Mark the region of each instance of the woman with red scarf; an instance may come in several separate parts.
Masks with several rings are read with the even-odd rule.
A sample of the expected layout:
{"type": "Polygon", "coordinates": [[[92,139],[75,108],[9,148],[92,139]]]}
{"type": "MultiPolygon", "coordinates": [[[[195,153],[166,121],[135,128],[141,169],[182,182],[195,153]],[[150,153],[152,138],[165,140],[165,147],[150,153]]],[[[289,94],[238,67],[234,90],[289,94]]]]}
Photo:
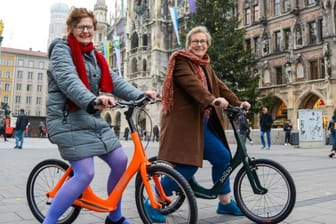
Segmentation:
{"type": "MultiPolygon", "coordinates": [[[[169,60],[165,80],[163,86],[160,143],[158,159],[168,161],[175,165],[175,169],[177,170],[188,180],[194,175],[199,167],[202,167],[203,160],[208,160],[212,166],[212,180],[217,181],[220,176],[230,163],[231,156],[224,132],[224,120],[222,109],[227,107],[229,104],[238,106],[239,104],[249,109],[250,105],[248,102],[241,102],[237,97],[216,75],[210,64],[210,58],[206,52],[211,44],[211,37],[206,28],[202,26],[198,26],[189,31],[186,38],[186,49],[177,51],[172,54],[169,60]],[[215,102],[219,102],[219,106],[215,106],[215,102]]],[[[236,203],[231,198],[230,194],[231,190],[229,181],[227,181],[218,197],[219,201],[217,209],[217,214],[243,215],[236,203]]],[[[164,221],[162,216],[148,206],[147,208],[152,214],[151,218],[160,221],[164,221]]],[[[166,191],[169,192],[177,186],[172,186],[168,178],[162,182],[166,191]]]]}
{"type": "MultiPolygon", "coordinates": [[[[43,223],[48,224],[55,224],[60,216],[71,206],[74,201],[90,183],[94,176],[94,156],[97,156],[107,163],[111,169],[107,184],[107,193],[110,193],[125,170],[127,163],[127,157],[116,135],[107,122],[100,117],[101,110],[115,105],[115,99],[110,94],[126,100],[136,100],[145,94],[155,99],[156,93],[152,91],[142,92],[116,74],[111,72],[103,56],[93,48],[92,40],[96,29],[97,22],[92,12],[84,8],[72,8],[66,23],[67,27],[67,37],[54,40],[49,47],[48,55],[50,60],[48,74],[47,127],[50,141],[57,145],[62,158],[69,161],[74,171],[73,177],[63,186],[54,199],[43,223]],[[100,100],[103,105],[94,105],[94,100],[100,100]],[[108,93],[107,96],[101,93],[108,93]]],[[[118,208],[109,214],[105,221],[106,224],[127,224],[131,222],[122,216],[120,201],[118,208]]]]}

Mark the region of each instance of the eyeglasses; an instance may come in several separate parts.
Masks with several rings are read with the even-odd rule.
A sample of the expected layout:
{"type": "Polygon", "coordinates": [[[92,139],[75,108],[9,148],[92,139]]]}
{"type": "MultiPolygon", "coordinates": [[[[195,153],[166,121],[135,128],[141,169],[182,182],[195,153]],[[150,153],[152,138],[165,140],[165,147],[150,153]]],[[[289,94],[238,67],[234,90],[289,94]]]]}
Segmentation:
{"type": "Polygon", "coordinates": [[[84,31],[86,29],[89,31],[93,30],[94,27],[91,25],[77,25],[75,28],[79,30],[84,31]]]}
{"type": "Polygon", "coordinates": [[[203,39],[199,40],[193,40],[190,42],[194,45],[199,45],[199,44],[203,45],[207,44],[207,41],[203,39]]]}

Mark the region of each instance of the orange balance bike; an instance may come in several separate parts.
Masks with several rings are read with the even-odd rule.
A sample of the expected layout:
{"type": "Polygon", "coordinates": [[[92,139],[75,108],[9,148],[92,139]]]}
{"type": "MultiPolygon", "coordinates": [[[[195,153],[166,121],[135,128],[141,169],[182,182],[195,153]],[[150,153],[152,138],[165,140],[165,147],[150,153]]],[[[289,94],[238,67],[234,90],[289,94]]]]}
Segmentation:
{"type": "MultiPolygon", "coordinates": [[[[135,200],[137,209],[140,217],[143,223],[153,223],[146,211],[144,203],[148,199],[152,207],[159,210],[166,219],[166,223],[197,223],[198,213],[197,204],[192,190],[188,182],[184,179],[182,175],[175,170],[168,164],[152,164],[148,159],[133,118],[134,109],[139,108],[143,109],[150,103],[155,103],[149,97],[144,97],[140,100],[125,102],[119,101],[115,107],[122,108],[126,108],[124,114],[129,126],[134,148],[133,156],[124,173],[113,190],[106,198],[96,195],[90,185],[82,193],[80,197],[75,200],[73,204],[58,220],[56,224],[70,224],[77,218],[82,208],[93,211],[106,213],[113,211],[117,208],[117,204],[131,179],[136,175],[135,184],[135,200]],[[167,176],[177,184],[178,188],[170,194],[166,194],[160,182],[161,178],[167,176]]],[[[36,165],[31,172],[28,179],[26,189],[26,194],[30,210],[39,222],[43,222],[46,214],[55,196],[64,183],[71,178],[73,172],[71,166],[62,160],[54,159],[49,159],[41,162],[36,165]]]]}

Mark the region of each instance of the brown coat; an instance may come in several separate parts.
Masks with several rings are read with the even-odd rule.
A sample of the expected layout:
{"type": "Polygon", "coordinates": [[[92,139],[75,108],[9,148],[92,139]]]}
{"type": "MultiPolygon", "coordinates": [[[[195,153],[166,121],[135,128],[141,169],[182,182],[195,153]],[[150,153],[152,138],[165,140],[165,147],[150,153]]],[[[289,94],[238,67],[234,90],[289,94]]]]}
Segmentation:
{"type": "MultiPolygon", "coordinates": [[[[204,88],[199,78],[193,71],[191,63],[187,58],[181,56],[177,56],[173,75],[174,89],[173,106],[170,112],[161,114],[161,123],[160,144],[158,158],[172,163],[185,164],[201,167],[203,160],[203,115],[202,111],[209,106],[214,99],[218,97],[223,97],[233,105],[239,105],[241,103],[233,92],[218,78],[210,65],[205,66],[208,77],[208,82],[211,92],[204,88]]],[[[220,121],[216,124],[225,145],[227,144],[224,132],[224,118],[220,108],[216,108],[216,113],[220,121]]]]}

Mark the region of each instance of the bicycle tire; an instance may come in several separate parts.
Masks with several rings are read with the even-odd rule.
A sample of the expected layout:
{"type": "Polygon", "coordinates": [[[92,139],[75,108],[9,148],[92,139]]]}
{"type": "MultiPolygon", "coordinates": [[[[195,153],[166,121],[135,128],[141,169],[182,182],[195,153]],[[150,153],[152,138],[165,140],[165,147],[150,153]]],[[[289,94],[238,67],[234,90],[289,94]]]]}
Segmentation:
{"type": "MultiPolygon", "coordinates": [[[[29,176],[26,187],[26,195],[29,207],[34,216],[41,224],[44,220],[51,203],[50,199],[46,195],[47,192],[51,190],[63,174],[68,167],[68,165],[63,161],[55,159],[49,159],[41,162],[34,167],[29,176]]],[[[80,207],[72,206],[61,216],[57,222],[57,224],[70,224],[77,218],[79,214],[81,209],[80,207]]]]}
{"type": "Polygon", "coordinates": [[[264,224],[273,224],[281,222],[289,216],[295,205],[296,199],[296,189],[295,184],[290,174],[283,166],[276,162],[268,159],[257,159],[250,162],[250,167],[254,173],[258,176],[261,186],[267,190],[265,194],[254,194],[246,173],[245,167],[242,167],[236,175],[234,183],[234,194],[237,204],[245,215],[251,220],[257,223],[264,224]]]}
{"type": "MultiPolygon", "coordinates": [[[[189,184],[180,173],[167,164],[163,163],[157,163],[147,168],[148,178],[151,182],[153,176],[158,176],[160,177],[167,176],[177,183],[178,187],[178,190],[174,191],[172,195],[168,197],[173,201],[169,204],[164,204],[162,208],[158,210],[164,215],[166,219],[166,223],[176,224],[183,223],[187,223],[192,224],[197,223],[198,217],[198,212],[196,199],[192,190],[189,184]]],[[[144,206],[144,202],[148,197],[140,174],[138,173],[136,177],[135,190],[135,197],[137,209],[141,219],[143,223],[148,224],[153,223],[149,217],[146,211],[144,206]]],[[[154,186],[154,183],[151,185],[154,186]]]]}

